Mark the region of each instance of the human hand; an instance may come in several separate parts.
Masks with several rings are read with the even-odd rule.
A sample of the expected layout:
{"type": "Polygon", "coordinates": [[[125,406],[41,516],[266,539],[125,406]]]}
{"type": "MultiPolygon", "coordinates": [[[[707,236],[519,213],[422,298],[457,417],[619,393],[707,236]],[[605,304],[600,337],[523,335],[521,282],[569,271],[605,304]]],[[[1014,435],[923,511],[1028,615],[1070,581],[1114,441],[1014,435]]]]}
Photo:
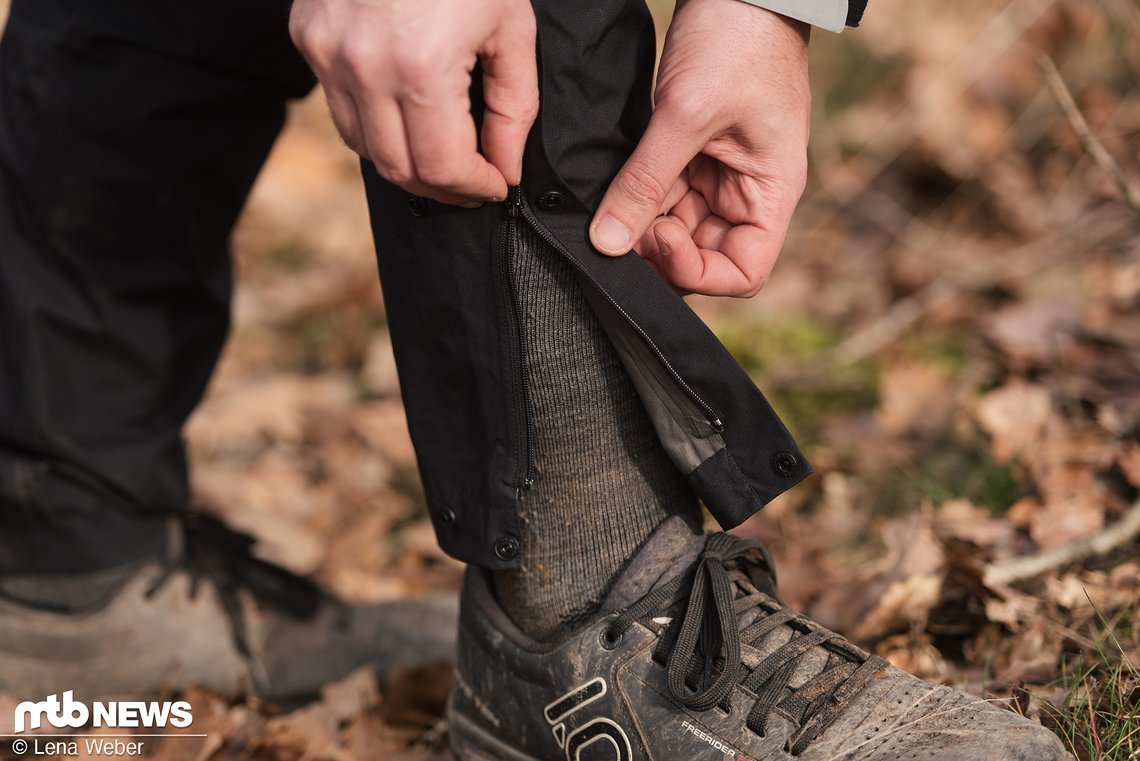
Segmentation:
{"type": "Polygon", "coordinates": [[[434,0],[428,4],[403,0],[295,0],[289,27],[294,42],[310,63],[323,86],[337,128],[349,147],[372,162],[381,176],[414,194],[468,207],[506,198],[507,185],[519,183],[524,142],[538,111],[538,95],[534,12],[528,0],[434,0]],[[481,133],[481,155],[469,98],[472,69],[481,61],[486,108],[481,133]]]}
{"type": "Polygon", "coordinates": [[[609,188],[590,226],[591,241],[600,252],[617,257],[633,248],[678,290],[712,295],[753,296],[762,288],[778,257],[793,212],[806,184],[806,155],[810,110],[807,58],[809,26],[737,0],[681,0],[668,32],[656,88],[656,107],[643,138],[609,188]]]}

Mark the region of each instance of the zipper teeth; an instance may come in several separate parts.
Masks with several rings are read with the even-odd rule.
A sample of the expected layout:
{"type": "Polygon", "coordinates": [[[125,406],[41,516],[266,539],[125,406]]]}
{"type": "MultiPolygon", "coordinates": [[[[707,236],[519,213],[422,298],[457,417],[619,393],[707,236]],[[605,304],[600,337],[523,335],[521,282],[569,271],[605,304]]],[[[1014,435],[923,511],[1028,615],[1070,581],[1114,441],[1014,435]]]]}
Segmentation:
{"type": "Polygon", "coordinates": [[[526,457],[518,480],[521,488],[530,488],[533,483],[533,473],[535,457],[535,449],[533,431],[533,414],[528,384],[526,376],[524,318],[512,265],[517,244],[517,219],[515,214],[508,210],[507,236],[504,265],[515,325],[515,336],[518,355],[516,363],[516,380],[523,404],[523,437],[525,441],[526,457]]]}
{"type": "Polygon", "coordinates": [[[511,202],[518,207],[524,218],[544,241],[556,249],[582,273],[636,331],[648,345],[674,380],[703,411],[714,430],[723,431],[723,423],[715,412],[692,388],[673,367],[660,349],[647,333],[601,285],[595,277],[544,227],[525,202],[525,198],[522,194],[521,185],[511,188],[511,202]]]}

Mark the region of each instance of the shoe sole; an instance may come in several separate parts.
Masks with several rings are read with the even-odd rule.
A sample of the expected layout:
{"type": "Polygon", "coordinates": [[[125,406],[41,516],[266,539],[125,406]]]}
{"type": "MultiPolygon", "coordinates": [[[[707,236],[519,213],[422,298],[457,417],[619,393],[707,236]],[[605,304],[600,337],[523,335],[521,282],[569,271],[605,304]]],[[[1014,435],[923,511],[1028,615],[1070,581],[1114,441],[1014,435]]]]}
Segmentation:
{"type": "Polygon", "coordinates": [[[517,751],[470,720],[458,714],[448,706],[448,729],[450,744],[453,752],[460,761],[541,761],[534,757],[517,751]]]}

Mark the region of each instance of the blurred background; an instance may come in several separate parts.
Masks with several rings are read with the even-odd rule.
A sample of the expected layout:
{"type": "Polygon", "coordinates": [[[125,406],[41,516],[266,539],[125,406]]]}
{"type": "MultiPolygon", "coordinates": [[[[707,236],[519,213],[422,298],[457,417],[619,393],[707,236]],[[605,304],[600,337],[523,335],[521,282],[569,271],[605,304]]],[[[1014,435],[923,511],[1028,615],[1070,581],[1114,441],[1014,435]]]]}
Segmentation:
{"type": "MultiPolygon", "coordinates": [[[[918,675],[997,698],[1053,727],[1081,758],[1140,759],[1140,552],[1140,87],[1140,7],[1135,0],[872,0],[862,29],[814,36],[811,178],[782,258],[764,292],[750,301],[690,300],[771,399],[814,463],[818,474],[738,530],[775,550],[785,601],[918,675]]],[[[188,425],[196,502],[259,539],[261,555],[319,580],[350,600],[378,600],[457,589],[462,567],[438,551],[425,512],[390,347],[357,161],[336,136],[320,92],[295,105],[234,237],[237,282],[233,334],[205,403],[188,425]]],[[[438,711],[450,677],[445,671],[414,675],[380,693],[360,683],[289,716],[270,717],[257,707],[216,704],[206,723],[221,740],[196,754],[314,759],[425,758],[438,746],[438,711]]],[[[651,2],[664,26],[672,6],[651,2]]],[[[157,754],[185,754],[184,744],[157,754]]]]}

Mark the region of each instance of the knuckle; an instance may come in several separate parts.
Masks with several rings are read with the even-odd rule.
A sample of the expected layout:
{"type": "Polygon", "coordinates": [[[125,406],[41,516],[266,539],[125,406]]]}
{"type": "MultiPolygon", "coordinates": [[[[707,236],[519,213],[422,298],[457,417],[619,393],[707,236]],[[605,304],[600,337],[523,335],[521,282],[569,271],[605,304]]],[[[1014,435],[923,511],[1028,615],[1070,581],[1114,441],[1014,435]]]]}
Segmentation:
{"type": "Polygon", "coordinates": [[[362,157],[368,158],[367,149],[361,140],[358,135],[343,127],[338,124],[337,128],[342,140],[348,148],[362,157]]]}
{"type": "Polygon", "coordinates": [[[528,37],[532,38],[536,37],[537,22],[533,6],[529,0],[514,0],[511,9],[504,14],[501,29],[510,33],[521,35],[524,39],[528,37]]]}
{"type": "Polygon", "coordinates": [[[396,166],[390,162],[374,159],[373,164],[378,174],[391,183],[402,187],[409,184],[415,179],[413,173],[402,167],[396,166]]]}
{"type": "Polygon", "coordinates": [[[515,121],[521,124],[532,124],[537,118],[539,111],[539,99],[537,91],[528,95],[514,110],[514,115],[515,121]]]}
{"type": "Polygon", "coordinates": [[[668,190],[657,176],[646,166],[636,163],[631,163],[620,172],[615,181],[617,191],[628,200],[641,207],[649,207],[656,208],[665,197],[668,190]]]}
{"type": "Polygon", "coordinates": [[[671,120],[684,126],[693,131],[703,131],[711,122],[715,110],[708,101],[703,92],[697,91],[687,91],[680,93],[669,91],[657,104],[657,110],[663,114],[668,114],[671,120]]]}
{"type": "Polygon", "coordinates": [[[806,187],[808,178],[808,163],[806,151],[797,153],[792,165],[790,175],[790,180],[793,199],[793,204],[798,202],[806,187]]]}
{"type": "Polygon", "coordinates": [[[306,19],[301,12],[299,4],[294,6],[293,11],[290,16],[288,24],[288,29],[291,39],[296,47],[304,52],[312,43],[311,36],[314,25],[306,19]]]}
{"type": "Polygon", "coordinates": [[[481,172],[474,153],[466,161],[460,156],[442,156],[437,160],[420,163],[416,167],[418,179],[424,184],[438,191],[461,195],[472,194],[485,180],[485,172],[481,172]]]}
{"type": "Polygon", "coordinates": [[[314,23],[291,22],[290,27],[291,36],[295,46],[310,63],[315,68],[323,68],[329,58],[329,40],[327,32],[319,25],[314,23]]]}
{"type": "Polygon", "coordinates": [[[445,189],[453,187],[458,183],[458,178],[450,168],[442,165],[429,164],[418,167],[418,174],[419,180],[425,184],[436,188],[445,189]]]}
{"type": "Polygon", "coordinates": [[[376,42],[370,36],[356,32],[348,35],[342,40],[339,51],[340,60],[350,75],[359,80],[375,75],[379,67],[376,42]]]}
{"type": "Polygon", "coordinates": [[[392,64],[394,72],[399,79],[413,85],[420,85],[433,76],[438,70],[438,57],[435,50],[429,45],[401,44],[392,51],[392,64]]]}
{"type": "Polygon", "coordinates": [[[750,298],[758,294],[767,283],[769,276],[768,272],[764,271],[755,271],[753,272],[745,273],[745,281],[740,296],[746,298],[750,298]]]}

